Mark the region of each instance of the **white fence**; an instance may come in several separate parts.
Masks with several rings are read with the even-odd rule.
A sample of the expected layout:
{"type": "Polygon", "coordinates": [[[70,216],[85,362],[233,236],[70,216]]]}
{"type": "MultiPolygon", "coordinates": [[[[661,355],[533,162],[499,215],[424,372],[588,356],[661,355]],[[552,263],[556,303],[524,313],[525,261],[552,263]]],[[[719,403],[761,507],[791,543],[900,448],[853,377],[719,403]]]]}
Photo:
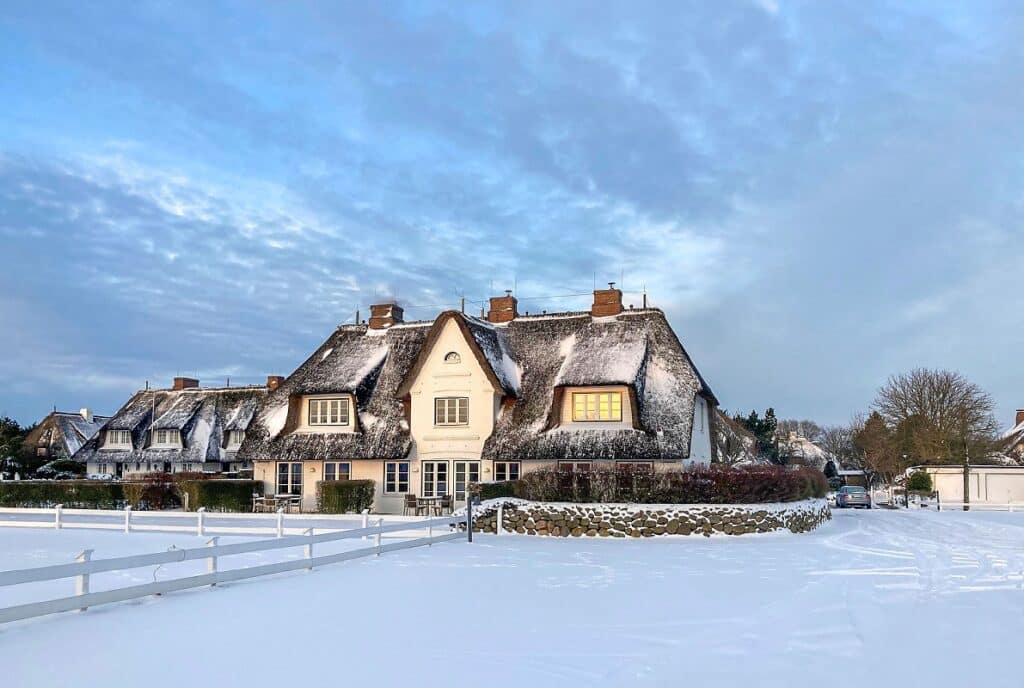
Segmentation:
{"type": "MultiPolygon", "coordinates": [[[[154,553],[95,560],[91,558],[93,550],[85,550],[71,563],[0,572],[0,587],[75,577],[75,595],[71,596],[0,608],[0,623],[4,623],[68,611],[182,590],[303,569],[310,570],[318,566],[464,538],[472,542],[472,508],[463,516],[448,516],[416,521],[405,521],[385,525],[380,517],[374,525],[354,529],[314,534],[309,527],[303,535],[281,536],[275,539],[219,545],[215,536],[203,547],[188,548],[154,553]],[[90,593],[90,575],[180,562],[206,559],[208,571],[204,574],[90,593]],[[305,555],[301,558],[237,569],[219,570],[218,561],[221,557],[303,546],[305,555]],[[314,557],[314,546],[326,542],[373,537],[373,546],[314,557]],[[382,535],[407,531],[427,529],[428,536],[382,544],[382,535]],[[433,528],[451,528],[465,525],[465,532],[451,532],[434,536],[433,528]]],[[[59,524],[61,512],[58,507],[56,518],[59,524]]]]}
{"type": "Polygon", "coordinates": [[[968,506],[970,511],[1004,511],[1013,512],[1024,511],[1024,502],[966,502],[955,502],[943,500],[936,500],[930,499],[919,502],[919,505],[924,508],[940,510],[957,510],[962,511],[964,506],[968,506]]]}

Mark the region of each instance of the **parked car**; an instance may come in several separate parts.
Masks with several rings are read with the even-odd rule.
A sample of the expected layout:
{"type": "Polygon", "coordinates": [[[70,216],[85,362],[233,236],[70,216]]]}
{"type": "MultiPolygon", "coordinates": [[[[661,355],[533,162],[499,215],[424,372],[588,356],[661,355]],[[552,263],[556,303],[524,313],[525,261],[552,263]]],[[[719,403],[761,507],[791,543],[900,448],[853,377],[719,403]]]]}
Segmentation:
{"type": "Polygon", "coordinates": [[[838,492],[836,496],[836,508],[851,508],[858,507],[872,509],[872,503],[871,496],[864,487],[854,486],[843,486],[838,492]]]}

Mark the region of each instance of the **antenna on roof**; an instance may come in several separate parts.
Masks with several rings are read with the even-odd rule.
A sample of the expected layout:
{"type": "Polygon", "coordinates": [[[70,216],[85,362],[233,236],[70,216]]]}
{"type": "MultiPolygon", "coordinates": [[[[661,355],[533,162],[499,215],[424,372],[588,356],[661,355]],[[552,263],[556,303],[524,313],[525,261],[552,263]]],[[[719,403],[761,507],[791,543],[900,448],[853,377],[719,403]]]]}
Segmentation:
{"type": "Polygon", "coordinates": [[[460,302],[460,312],[464,314],[465,314],[465,304],[466,300],[465,298],[464,289],[461,293],[460,302]]]}
{"type": "Polygon", "coordinates": [[[615,282],[608,282],[608,285],[610,290],[614,290],[615,288],[615,282]]]}
{"type": "Polygon", "coordinates": [[[149,389],[149,382],[147,379],[145,382],[145,391],[148,391],[149,389]]]}
{"type": "Polygon", "coordinates": [[[226,387],[229,388],[230,388],[230,377],[227,377],[226,380],[226,387]]]}
{"type": "Polygon", "coordinates": [[[643,288],[643,308],[645,309],[648,307],[646,286],[644,283],[643,288]]]}

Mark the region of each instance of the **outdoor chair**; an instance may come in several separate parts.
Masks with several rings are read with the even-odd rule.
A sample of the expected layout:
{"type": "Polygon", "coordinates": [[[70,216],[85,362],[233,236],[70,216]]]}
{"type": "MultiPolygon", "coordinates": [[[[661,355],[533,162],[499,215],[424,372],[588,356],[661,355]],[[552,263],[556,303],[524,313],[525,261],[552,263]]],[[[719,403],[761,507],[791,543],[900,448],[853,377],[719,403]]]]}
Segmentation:
{"type": "Polygon", "coordinates": [[[444,495],[437,506],[437,515],[439,516],[445,513],[453,513],[453,499],[451,495],[444,495]]]}
{"type": "Polygon", "coordinates": [[[419,514],[419,505],[416,496],[411,494],[406,494],[404,499],[403,510],[403,515],[408,515],[411,509],[414,516],[419,514]]]}

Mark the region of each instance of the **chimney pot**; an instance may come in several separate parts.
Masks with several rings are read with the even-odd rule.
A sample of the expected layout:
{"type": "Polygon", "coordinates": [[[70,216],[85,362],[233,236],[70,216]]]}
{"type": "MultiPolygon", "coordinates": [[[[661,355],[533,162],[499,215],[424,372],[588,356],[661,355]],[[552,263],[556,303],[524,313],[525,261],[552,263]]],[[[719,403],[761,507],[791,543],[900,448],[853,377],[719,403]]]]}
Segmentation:
{"type": "Polygon", "coordinates": [[[594,298],[591,313],[592,317],[598,317],[615,316],[623,312],[622,299],[622,292],[614,287],[614,283],[609,283],[610,288],[606,290],[596,290],[593,292],[594,298]]]}
{"type": "Polygon", "coordinates": [[[396,303],[379,304],[371,305],[371,316],[369,320],[369,328],[376,330],[388,329],[394,325],[403,322],[404,310],[396,303]]]}
{"type": "Polygon", "coordinates": [[[1016,412],[1016,418],[1015,425],[1019,425],[1024,422],[1024,409],[1018,409],[1016,412]]]}
{"type": "Polygon", "coordinates": [[[80,408],[80,414],[84,420],[88,423],[93,423],[93,411],[89,408],[80,408]]]}
{"type": "Polygon", "coordinates": [[[487,315],[487,321],[494,323],[503,323],[512,321],[518,316],[517,305],[517,299],[511,295],[511,290],[505,290],[506,295],[502,297],[494,297],[490,298],[490,309],[487,315]]]}
{"type": "Polygon", "coordinates": [[[271,391],[276,391],[286,379],[282,376],[271,375],[267,377],[266,387],[271,391]]]}
{"type": "Polygon", "coordinates": [[[200,385],[198,379],[183,377],[175,377],[173,381],[173,385],[172,389],[175,391],[179,391],[192,388],[196,388],[200,385]]]}

